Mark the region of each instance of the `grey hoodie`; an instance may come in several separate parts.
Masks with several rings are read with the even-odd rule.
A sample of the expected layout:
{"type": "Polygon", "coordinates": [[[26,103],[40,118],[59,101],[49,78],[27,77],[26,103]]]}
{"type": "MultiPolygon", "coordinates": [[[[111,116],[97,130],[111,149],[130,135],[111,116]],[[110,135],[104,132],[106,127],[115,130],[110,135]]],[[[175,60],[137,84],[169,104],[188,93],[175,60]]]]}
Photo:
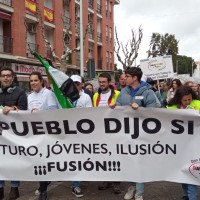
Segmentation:
{"type": "Polygon", "coordinates": [[[121,90],[121,92],[118,97],[116,103],[118,105],[122,106],[129,105],[133,103],[137,103],[139,106],[140,107],[154,107],[158,108],[162,106],[161,105],[153,90],[151,90],[149,85],[147,84],[148,85],[141,84],[139,88],[135,94],[132,93],[130,86],[127,86],[121,90]]]}

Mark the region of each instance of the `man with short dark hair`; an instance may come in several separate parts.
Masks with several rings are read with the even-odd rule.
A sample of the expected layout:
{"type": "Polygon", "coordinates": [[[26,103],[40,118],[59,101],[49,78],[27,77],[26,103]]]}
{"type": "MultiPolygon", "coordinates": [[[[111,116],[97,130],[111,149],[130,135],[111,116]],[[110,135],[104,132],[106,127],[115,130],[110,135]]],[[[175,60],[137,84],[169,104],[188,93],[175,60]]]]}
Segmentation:
{"type": "MultiPolygon", "coordinates": [[[[3,106],[2,112],[6,115],[11,111],[14,110],[26,110],[27,108],[27,97],[24,91],[17,86],[16,85],[14,82],[14,73],[12,69],[7,67],[3,67],[0,71],[0,81],[1,85],[0,92],[0,106],[3,106]]],[[[8,197],[7,200],[14,200],[18,198],[19,196],[18,185],[19,187],[19,181],[11,181],[11,189],[8,197]]],[[[2,200],[4,197],[4,181],[0,181],[0,200],[2,200]]]]}
{"type": "Polygon", "coordinates": [[[99,86],[99,87],[98,91],[94,94],[93,99],[93,106],[96,107],[109,106],[110,103],[115,103],[118,95],[119,95],[120,92],[114,89],[113,85],[111,83],[111,75],[105,72],[103,73],[101,73],[98,78],[99,86]]]}
{"type": "MultiPolygon", "coordinates": [[[[127,86],[122,90],[117,99],[116,104],[116,105],[123,106],[130,105],[132,109],[136,110],[140,107],[159,107],[161,106],[153,90],[150,89],[150,85],[145,82],[141,80],[143,73],[141,69],[137,67],[128,67],[125,71],[126,84],[127,86]]],[[[125,194],[124,199],[128,200],[133,198],[135,193],[135,200],[143,200],[144,190],[144,184],[142,183],[136,183],[136,189],[135,186],[135,182],[133,185],[129,187],[128,192],[125,194]]]]}
{"type": "MultiPolygon", "coordinates": [[[[98,92],[95,93],[93,97],[93,106],[96,107],[107,107],[111,104],[115,103],[118,96],[120,92],[114,89],[113,85],[111,85],[111,78],[110,74],[106,73],[101,73],[98,78],[99,83],[99,87],[98,92]]],[[[112,186],[113,188],[113,192],[116,194],[122,193],[121,192],[119,187],[120,183],[118,182],[103,182],[102,184],[98,186],[99,191],[100,190],[104,190],[112,186]]]]}

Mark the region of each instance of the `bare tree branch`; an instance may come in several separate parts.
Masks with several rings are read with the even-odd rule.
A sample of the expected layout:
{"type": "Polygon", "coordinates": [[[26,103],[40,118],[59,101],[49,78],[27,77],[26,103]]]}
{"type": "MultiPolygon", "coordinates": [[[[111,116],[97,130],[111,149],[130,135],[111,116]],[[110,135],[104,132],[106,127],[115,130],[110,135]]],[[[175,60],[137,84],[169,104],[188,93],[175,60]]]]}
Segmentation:
{"type": "Polygon", "coordinates": [[[129,66],[129,67],[132,66],[133,63],[136,58],[137,58],[138,54],[139,47],[143,36],[142,29],[140,25],[139,30],[138,39],[136,36],[133,29],[131,30],[132,32],[132,36],[131,40],[128,40],[128,41],[125,46],[124,46],[122,42],[119,42],[119,40],[116,27],[115,28],[115,41],[116,39],[115,48],[115,52],[117,56],[118,60],[123,66],[124,69],[129,66]],[[124,58],[124,61],[120,55],[120,51],[121,51],[124,58]]]}
{"type": "Polygon", "coordinates": [[[120,53],[119,55],[120,51],[121,45],[120,45],[117,32],[116,27],[115,28],[115,36],[117,44],[118,47],[116,49],[116,44],[114,50],[117,56],[118,60],[123,66],[124,69],[126,65],[126,63],[122,61],[124,60],[121,59],[120,53]]]}

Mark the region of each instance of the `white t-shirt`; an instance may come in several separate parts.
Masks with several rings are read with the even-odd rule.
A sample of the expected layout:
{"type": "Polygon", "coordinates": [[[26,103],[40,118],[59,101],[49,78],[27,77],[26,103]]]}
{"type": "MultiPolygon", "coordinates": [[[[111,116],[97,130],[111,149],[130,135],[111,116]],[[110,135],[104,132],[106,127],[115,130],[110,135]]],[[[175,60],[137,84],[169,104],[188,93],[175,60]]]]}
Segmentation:
{"type": "Polygon", "coordinates": [[[79,92],[80,98],[76,101],[74,103],[74,107],[92,107],[92,102],[90,96],[87,94],[83,92],[85,91],[81,91],[79,92]]]}
{"type": "Polygon", "coordinates": [[[105,93],[101,93],[100,96],[100,101],[98,107],[103,107],[108,106],[108,100],[111,94],[111,89],[109,92],[105,93]]]}
{"type": "Polygon", "coordinates": [[[32,93],[28,95],[28,110],[36,109],[41,110],[49,110],[58,109],[58,103],[54,93],[46,88],[42,88],[38,93],[36,92],[32,92],[32,93]]]}

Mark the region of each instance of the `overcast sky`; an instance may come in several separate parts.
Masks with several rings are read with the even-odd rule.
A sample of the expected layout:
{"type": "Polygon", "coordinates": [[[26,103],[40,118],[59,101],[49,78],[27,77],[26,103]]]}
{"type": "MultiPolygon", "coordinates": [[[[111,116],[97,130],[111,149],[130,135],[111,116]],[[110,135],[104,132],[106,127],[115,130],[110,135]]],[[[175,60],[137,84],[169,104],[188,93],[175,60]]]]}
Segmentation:
{"type": "MultiPolygon", "coordinates": [[[[138,28],[141,24],[143,31],[143,37],[142,42],[140,46],[139,55],[137,59],[137,64],[139,64],[140,59],[148,58],[146,52],[149,48],[150,40],[153,32],[156,32],[162,34],[168,33],[174,35],[179,42],[179,55],[185,55],[192,58],[196,61],[200,61],[200,0],[120,0],[120,4],[115,6],[115,25],[117,29],[119,39],[125,44],[131,37],[131,28],[138,32],[138,28]]],[[[118,67],[120,64],[118,62],[118,67]]]]}

